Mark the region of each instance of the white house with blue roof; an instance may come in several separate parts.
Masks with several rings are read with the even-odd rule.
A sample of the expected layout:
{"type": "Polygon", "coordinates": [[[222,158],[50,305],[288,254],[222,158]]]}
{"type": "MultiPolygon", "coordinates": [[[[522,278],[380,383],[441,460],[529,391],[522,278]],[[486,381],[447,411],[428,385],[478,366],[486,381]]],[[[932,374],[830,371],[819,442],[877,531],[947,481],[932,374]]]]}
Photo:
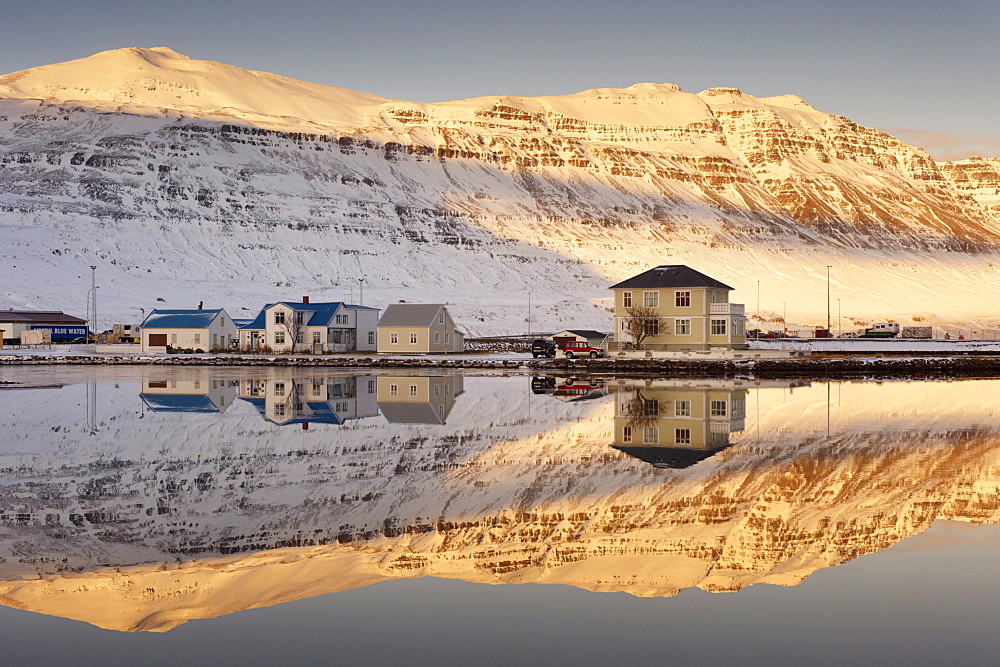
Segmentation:
{"type": "Polygon", "coordinates": [[[206,352],[231,348],[233,342],[239,340],[239,331],[236,325],[225,310],[221,309],[162,310],[158,309],[154,310],[145,318],[140,326],[142,352],[166,352],[168,348],[192,350],[206,352]]]}
{"type": "Polygon", "coordinates": [[[239,333],[239,349],[249,351],[268,349],[277,353],[308,353],[370,351],[376,351],[376,333],[380,309],[338,302],[311,302],[307,296],[300,302],[279,302],[267,304],[252,322],[241,327],[239,333]]]}

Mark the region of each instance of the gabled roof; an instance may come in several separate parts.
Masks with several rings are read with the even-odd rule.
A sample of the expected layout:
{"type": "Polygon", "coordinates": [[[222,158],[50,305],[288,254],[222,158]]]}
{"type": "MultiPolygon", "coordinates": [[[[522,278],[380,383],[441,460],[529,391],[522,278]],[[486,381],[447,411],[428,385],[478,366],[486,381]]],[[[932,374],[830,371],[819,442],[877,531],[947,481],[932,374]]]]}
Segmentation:
{"type": "Polygon", "coordinates": [[[81,325],[86,324],[87,320],[65,314],[60,311],[32,311],[0,310],[0,321],[5,322],[19,322],[41,324],[64,324],[81,325]]]}
{"type": "Polygon", "coordinates": [[[735,289],[685,265],[662,265],[642,273],[610,287],[609,289],[648,288],[708,288],[732,290],[735,289]]]}
{"type": "Polygon", "coordinates": [[[613,444],[613,448],[633,457],[637,458],[660,468],[668,468],[681,469],[690,467],[706,459],[727,448],[728,446],[719,447],[708,449],[691,449],[664,447],[623,446],[613,444]]]}
{"type": "Polygon", "coordinates": [[[393,326],[409,326],[420,327],[433,325],[440,310],[445,307],[444,304],[407,304],[392,304],[387,307],[378,322],[378,327],[393,326]]]}
{"type": "Polygon", "coordinates": [[[175,412],[195,412],[199,413],[220,412],[219,407],[206,395],[160,394],[148,394],[142,393],[140,397],[150,411],[175,412]]]}
{"type": "Polygon", "coordinates": [[[378,408],[388,423],[436,424],[445,424],[444,418],[436,412],[431,403],[383,402],[378,402],[378,408]]]}
{"type": "Polygon", "coordinates": [[[606,337],[610,334],[593,330],[565,330],[566,333],[569,333],[586,338],[591,339],[601,338],[602,339],[606,337]]]}
{"type": "Polygon", "coordinates": [[[339,302],[273,302],[265,305],[254,319],[245,324],[240,325],[239,329],[256,330],[264,330],[266,326],[266,311],[276,305],[282,305],[295,312],[312,312],[310,319],[306,322],[306,326],[330,326],[333,321],[335,315],[341,307],[354,310],[371,310],[376,311],[380,309],[339,302]]]}
{"type": "Polygon", "coordinates": [[[202,329],[208,328],[214,319],[221,313],[224,309],[186,310],[157,310],[152,311],[144,320],[140,326],[142,328],[179,328],[202,329]]]}

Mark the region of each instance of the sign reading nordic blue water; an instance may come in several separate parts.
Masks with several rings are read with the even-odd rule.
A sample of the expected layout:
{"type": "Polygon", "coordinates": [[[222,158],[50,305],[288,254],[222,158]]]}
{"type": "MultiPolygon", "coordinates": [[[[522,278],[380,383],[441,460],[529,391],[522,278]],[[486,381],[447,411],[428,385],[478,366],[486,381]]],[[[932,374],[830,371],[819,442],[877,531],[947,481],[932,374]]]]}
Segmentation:
{"type": "Polygon", "coordinates": [[[75,340],[79,338],[86,338],[88,335],[88,329],[84,326],[62,326],[40,325],[32,325],[30,330],[47,330],[51,331],[51,341],[64,341],[75,340]]]}

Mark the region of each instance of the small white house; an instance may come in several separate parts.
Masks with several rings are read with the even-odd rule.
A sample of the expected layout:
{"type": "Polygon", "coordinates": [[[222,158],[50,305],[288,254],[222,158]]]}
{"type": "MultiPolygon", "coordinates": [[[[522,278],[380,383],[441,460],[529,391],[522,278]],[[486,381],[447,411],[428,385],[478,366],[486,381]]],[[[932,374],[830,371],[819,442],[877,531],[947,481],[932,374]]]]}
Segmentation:
{"type": "Polygon", "coordinates": [[[143,320],[141,327],[141,352],[166,352],[168,348],[181,349],[188,349],[205,352],[214,350],[229,349],[234,342],[238,340],[238,328],[224,309],[216,309],[198,310],[154,310],[143,320]]]}
{"type": "Polygon", "coordinates": [[[240,327],[239,336],[240,349],[251,351],[266,348],[279,353],[307,353],[369,351],[376,351],[376,331],[379,309],[339,302],[310,302],[308,297],[304,297],[302,302],[280,302],[267,304],[253,321],[240,327]]]}

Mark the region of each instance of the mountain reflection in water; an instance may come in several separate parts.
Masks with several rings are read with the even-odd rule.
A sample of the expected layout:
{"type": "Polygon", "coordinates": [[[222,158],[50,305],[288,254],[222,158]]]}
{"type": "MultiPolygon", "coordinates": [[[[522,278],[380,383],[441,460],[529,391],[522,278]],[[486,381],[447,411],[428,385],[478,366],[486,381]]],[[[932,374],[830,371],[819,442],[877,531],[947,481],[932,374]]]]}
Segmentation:
{"type": "Polygon", "coordinates": [[[689,587],[730,592],[755,583],[794,585],[817,570],[872,553],[925,530],[935,519],[996,523],[1000,504],[1000,423],[989,397],[1000,381],[817,384],[760,382],[346,374],[321,370],[148,368],[54,378],[28,369],[4,371],[21,388],[1,392],[0,421],[6,436],[0,448],[0,603],[122,630],[167,630],[181,623],[397,578],[434,576],[493,583],[540,582],[664,597],[689,587]]]}

